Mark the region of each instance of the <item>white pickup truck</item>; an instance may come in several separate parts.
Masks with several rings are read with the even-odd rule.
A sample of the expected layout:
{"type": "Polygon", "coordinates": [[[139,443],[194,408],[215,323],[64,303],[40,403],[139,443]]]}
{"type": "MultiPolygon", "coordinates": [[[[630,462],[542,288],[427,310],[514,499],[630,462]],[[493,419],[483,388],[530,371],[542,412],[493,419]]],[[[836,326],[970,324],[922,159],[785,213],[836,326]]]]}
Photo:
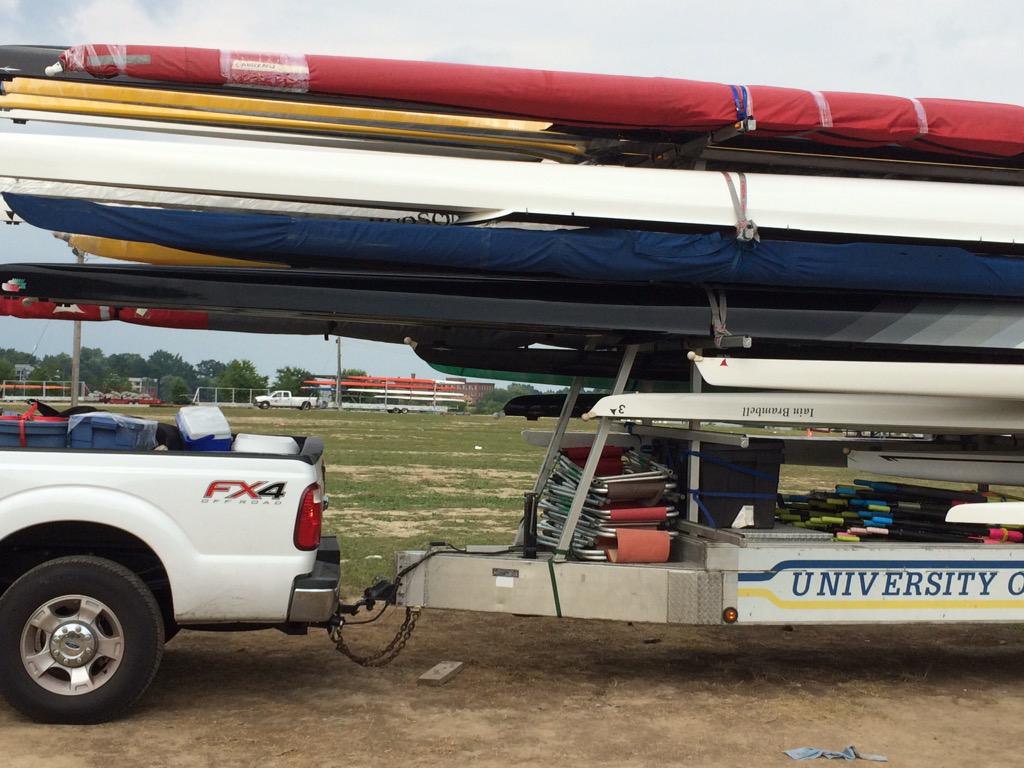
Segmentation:
{"type": "Polygon", "coordinates": [[[301,447],[297,456],[161,451],[138,452],[0,448],[0,690],[15,708],[34,719],[50,722],[97,722],[118,716],[143,694],[157,671],[164,643],[181,627],[208,629],[248,629],[272,626],[302,634],[310,625],[324,626],[338,607],[339,553],[335,537],[320,536],[325,491],[320,439],[297,438],[301,447]]]}
{"type": "Polygon", "coordinates": [[[317,406],[317,397],[294,397],[290,391],[280,391],[274,392],[269,395],[263,395],[255,397],[253,401],[256,406],[262,409],[275,407],[298,408],[302,410],[307,410],[317,406]]]}

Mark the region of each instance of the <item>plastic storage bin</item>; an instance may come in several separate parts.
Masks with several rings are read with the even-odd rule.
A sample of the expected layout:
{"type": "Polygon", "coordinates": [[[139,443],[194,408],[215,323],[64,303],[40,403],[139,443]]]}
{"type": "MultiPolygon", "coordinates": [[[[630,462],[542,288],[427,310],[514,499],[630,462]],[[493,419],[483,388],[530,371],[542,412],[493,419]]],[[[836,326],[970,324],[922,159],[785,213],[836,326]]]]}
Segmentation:
{"type": "Polygon", "coordinates": [[[243,434],[239,433],[235,438],[231,450],[235,452],[258,454],[289,455],[295,455],[299,453],[299,445],[293,438],[286,436],[260,435],[243,434]]]}
{"type": "Polygon", "coordinates": [[[200,451],[230,451],[232,443],[232,437],[229,424],[220,409],[215,406],[188,406],[180,409],[176,417],[176,421],[187,450],[200,451]]]}
{"type": "Polygon", "coordinates": [[[68,419],[60,417],[42,417],[35,414],[37,406],[33,405],[24,414],[0,416],[0,447],[58,448],[62,449],[67,447],[68,419]]]}
{"type": "Polygon", "coordinates": [[[156,445],[157,421],[137,418],[112,413],[96,412],[73,415],[69,418],[68,428],[71,448],[76,449],[131,450],[153,450],[156,445]]]}
{"type": "Polygon", "coordinates": [[[700,450],[701,462],[699,498],[705,509],[701,509],[700,522],[715,527],[729,527],[743,506],[754,505],[754,528],[773,528],[780,467],[783,461],[783,448],[780,441],[766,440],[751,440],[748,448],[720,446],[703,443],[700,450]]]}

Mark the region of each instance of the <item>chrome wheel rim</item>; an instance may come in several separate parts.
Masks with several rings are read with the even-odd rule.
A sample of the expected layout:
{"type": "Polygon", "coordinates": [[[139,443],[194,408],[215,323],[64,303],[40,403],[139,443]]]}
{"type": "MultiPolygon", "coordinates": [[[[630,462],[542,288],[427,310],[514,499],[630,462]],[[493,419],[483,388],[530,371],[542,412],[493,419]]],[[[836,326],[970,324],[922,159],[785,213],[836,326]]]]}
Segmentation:
{"type": "Polygon", "coordinates": [[[21,655],[23,664],[31,679],[39,686],[52,693],[71,696],[87,694],[108,683],[120,665],[124,651],[124,638],[121,624],[112,610],[99,600],[83,595],[65,595],[50,600],[37,608],[26,623],[21,636],[21,655]]]}

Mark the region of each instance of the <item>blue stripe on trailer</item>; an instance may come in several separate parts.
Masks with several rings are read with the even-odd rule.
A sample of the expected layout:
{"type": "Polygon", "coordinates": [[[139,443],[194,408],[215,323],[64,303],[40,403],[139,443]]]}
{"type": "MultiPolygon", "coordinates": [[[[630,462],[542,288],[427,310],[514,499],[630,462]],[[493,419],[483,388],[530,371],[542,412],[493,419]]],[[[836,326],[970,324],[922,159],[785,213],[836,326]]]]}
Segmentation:
{"type": "Polygon", "coordinates": [[[1020,559],[990,561],[954,560],[791,560],[779,562],[768,571],[758,572],[738,573],[738,580],[742,582],[760,582],[769,581],[782,572],[795,570],[828,569],[828,568],[849,570],[856,569],[893,570],[930,568],[952,570],[974,570],[1003,569],[1024,570],[1024,563],[1020,559]]]}

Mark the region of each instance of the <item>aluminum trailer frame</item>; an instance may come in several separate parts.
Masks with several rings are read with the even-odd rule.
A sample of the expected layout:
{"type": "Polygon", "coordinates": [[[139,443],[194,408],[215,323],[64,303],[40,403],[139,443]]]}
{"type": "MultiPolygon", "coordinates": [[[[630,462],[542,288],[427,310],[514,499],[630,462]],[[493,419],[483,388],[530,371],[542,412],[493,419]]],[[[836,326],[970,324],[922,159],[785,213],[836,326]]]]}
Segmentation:
{"type": "MultiPolygon", "coordinates": [[[[702,538],[702,527],[691,524],[689,535],[679,537],[682,560],[658,565],[622,565],[585,561],[558,562],[550,554],[529,561],[513,554],[489,554],[487,548],[472,548],[468,554],[437,554],[402,580],[399,603],[426,607],[528,615],[674,624],[831,624],[960,622],[1017,623],[1024,621],[1024,558],[1017,548],[966,544],[957,545],[864,543],[848,544],[831,542],[831,537],[801,538],[786,530],[739,533],[731,541],[702,538]]],[[[400,569],[417,562],[424,552],[402,552],[397,560],[400,569]]]]}
{"type": "MultiPolygon", "coordinates": [[[[399,586],[398,601],[404,605],[513,614],[675,624],[846,624],[959,622],[1004,623],[1024,621],[1024,549],[1015,546],[871,542],[837,543],[826,533],[780,525],[772,529],[714,529],[698,524],[691,508],[689,521],[679,521],[670,563],[631,565],[572,560],[569,544],[600,453],[607,440],[622,445],[628,436],[611,430],[615,418],[595,408],[599,426],[559,547],[528,560],[516,549],[479,545],[460,553],[409,551],[398,553],[398,571],[409,570],[399,586]]],[[[565,431],[582,381],[574,382],[549,443],[534,491],[543,487],[559,446],[586,444],[587,437],[565,431]]],[[[744,445],[747,436],[701,429],[700,422],[686,420],[687,429],[670,430],[684,440],[744,445]]],[[[610,401],[621,398],[622,383],[628,378],[636,346],[627,350],[610,401]]],[[[632,437],[670,432],[647,419],[632,427],[632,437]]],[[[825,456],[852,441],[824,440],[825,456]]],[[[700,478],[699,458],[693,456],[688,476],[700,478]]],[[[814,451],[806,451],[803,460],[813,459],[814,451]]]]}

